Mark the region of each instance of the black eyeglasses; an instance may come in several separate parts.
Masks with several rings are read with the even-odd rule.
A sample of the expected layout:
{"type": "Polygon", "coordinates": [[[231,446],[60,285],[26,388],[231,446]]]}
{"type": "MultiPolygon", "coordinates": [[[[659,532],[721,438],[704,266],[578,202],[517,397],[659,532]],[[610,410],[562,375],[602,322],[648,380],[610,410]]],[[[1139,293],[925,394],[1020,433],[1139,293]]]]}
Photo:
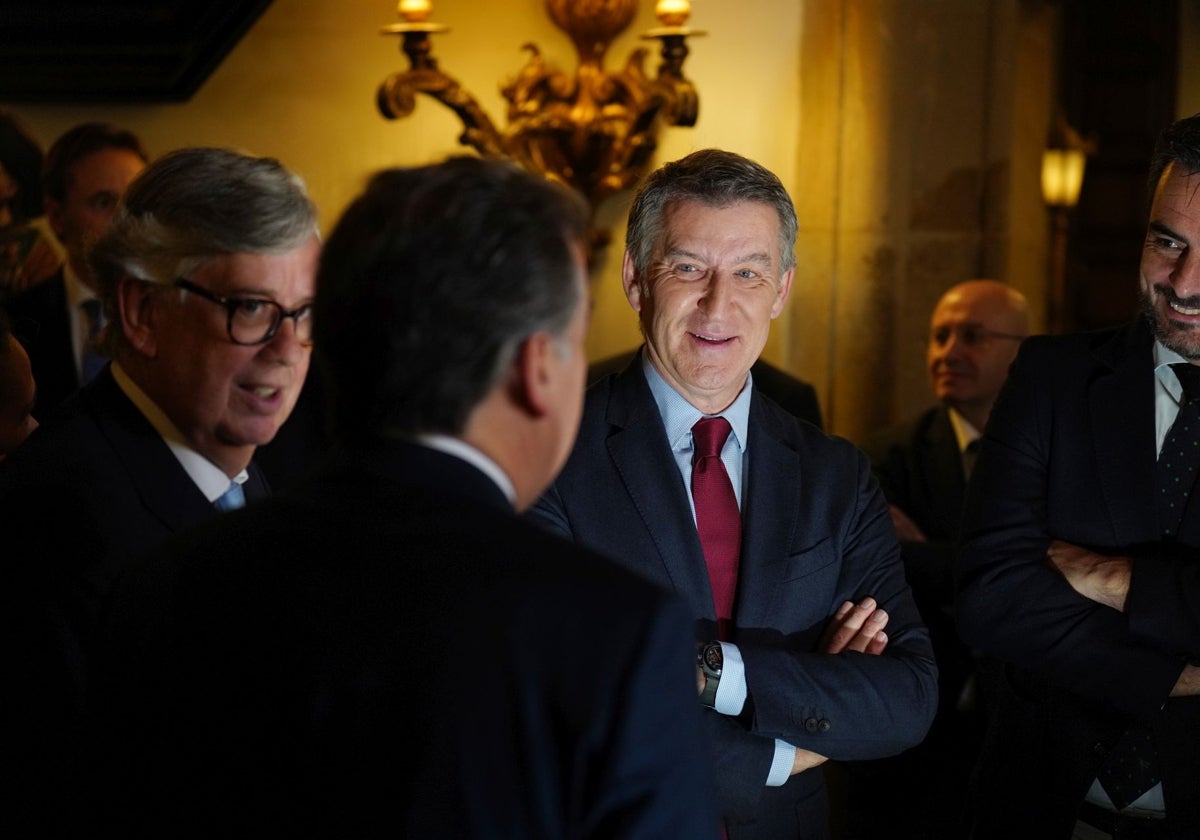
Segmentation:
{"type": "Polygon", "coordinates": [[[952,336],[956,335],[961,343],[967,347],[975,347],[993,339],[1020,341],[1024,340],[1025,336],[991,330],[978,324],[966,324],[956,327],[943,326],[930,331],[929,337],[929,344],[940,348],[948,344],[952,336]]]}
{"type": "Polygon", "coordinates": [[[285,318],[293,319],[296,339],[306,347],[312,345],[312,304],[306,304],[294,310],[286,310],[276,302],[265,298],[226,296],[218,295],[184,278],[176,278],[174,286],[224,307],[227,313],[227,329],[230,340],[237,345],[250,346],[266,343],[274,337],[285,318]]]}

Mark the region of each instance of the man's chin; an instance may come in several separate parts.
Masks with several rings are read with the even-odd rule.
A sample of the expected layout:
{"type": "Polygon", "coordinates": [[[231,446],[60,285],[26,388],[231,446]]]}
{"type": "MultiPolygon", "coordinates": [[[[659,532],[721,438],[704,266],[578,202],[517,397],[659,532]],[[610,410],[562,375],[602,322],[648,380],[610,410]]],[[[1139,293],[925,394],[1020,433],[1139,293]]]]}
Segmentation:
{"type": "Polygon", "coordinates": [[[1154,330],[1156,339],[1166,347],[1183,357],[1190,360],[1200,360],[1200,328],[1187,325],[1182,325],[1167,319],[1160,318],[1156,321],[1154,330]]]}

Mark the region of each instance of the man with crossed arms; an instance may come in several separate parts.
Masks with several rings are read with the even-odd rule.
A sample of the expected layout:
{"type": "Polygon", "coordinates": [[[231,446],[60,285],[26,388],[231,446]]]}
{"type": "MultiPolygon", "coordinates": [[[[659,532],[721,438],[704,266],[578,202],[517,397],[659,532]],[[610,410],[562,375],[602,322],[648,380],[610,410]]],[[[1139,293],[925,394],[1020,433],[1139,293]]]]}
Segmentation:
{"type": "Polygon", "coordinates": [[[725,829],[730,838],[828,838],[830,827],[820,765],[827,759],[862,759],[894,754],[921,741],[936,706],[936,667],[904,576],[888,510],[862,452],[795,419],[756,391],[749,372],[765,343],[770,323],[786,305],[794,270],[795,210],[779,179],[758,164],[726,151],[704,150],[661,168],[642,186],[631,211],[623,269],[625,295],[639,316],[646,344],[629,367],[589,388],[578,442],[562,474],[533,509],[534,518],[680,594],[697,620],[698,683],[725,829]]]}

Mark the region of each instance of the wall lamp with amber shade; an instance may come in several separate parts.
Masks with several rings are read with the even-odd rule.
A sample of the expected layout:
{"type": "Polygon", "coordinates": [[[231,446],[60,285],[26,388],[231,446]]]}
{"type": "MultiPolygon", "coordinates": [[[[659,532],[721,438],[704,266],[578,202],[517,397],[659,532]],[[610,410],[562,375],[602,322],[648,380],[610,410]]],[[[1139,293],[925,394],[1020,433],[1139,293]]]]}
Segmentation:
{"type": "Polygon", "coordinates": [[[1095,143],[1085,139],[1067,123],[1061,112],[1057,117],[1043,156],[1041,181],[1043,198],[1053,217],[1053,237],[1051,257],[1051,274],[1048,301],[1048,324],[1051,332],[1062,332],[1072,327],[1067,310],[1068,297],[1066,271],[1068,237],[1071,212],[1079,201],[1088,155],[1095,152],[1095,143]]]}
{"type": "MultiPolygon", "coordinates": [[[[386,78],[377,92],[378,109],[389,119],[405,117],[414,111],[417,92],[431,96],[456,113],[465,128],[458,141],[485,156],[510,158],[527,169],[573,187],[587,198],[594,214],[602,200],[635,185],[645,171],[655,147],[659,122],[677,126],[694,126],[698,112],[698,95],[681,70],[688,52],[686,38],[706,34],[686,27],[691,8],[688,0],[658,0],[655,13],[661,25],[644,33],[641,38],[661,42],[661,62],[653,79],[643,69],[647,49],[633,50],[621,71],[606,72],[603,59],[611,42],[629,26],[636,14],[639,0],[544,0],[551,21],[570,36],[578,52],[578,67],[572,75],[546,65],[536,44],[524,45],[530,56],[524,67],[500,88],[507,105],[507,126],[500,129],[474,98],[457,80],[438,69],[429,35],[448,31],[446,26],[429,21],[433,6],[429,0],[402,0],[397,7],[401,22],[384,28],[382,33],[403,36],[401,48],[410,61],[409,69],[386,78]]],[[[606,243],[608,234],[594,230],[594,245],[606,243]]]]}

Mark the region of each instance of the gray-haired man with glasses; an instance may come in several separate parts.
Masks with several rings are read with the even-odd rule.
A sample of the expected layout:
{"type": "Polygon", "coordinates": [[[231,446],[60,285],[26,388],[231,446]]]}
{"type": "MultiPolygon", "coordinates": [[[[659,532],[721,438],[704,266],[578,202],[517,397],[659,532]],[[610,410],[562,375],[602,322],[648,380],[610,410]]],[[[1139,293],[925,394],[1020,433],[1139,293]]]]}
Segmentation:
{"type": "Polygon", "coordinates": [[[18,750],[11,766],[21,766],[29,783],[21,812],[43,822],[72,812],[78,791],[72,776],[85,700],[84,685],[95,622],[114,579],[124,568],[178,530],[267,494],[267,484],[250,460],[257,446],[270,441],[291,411],[309,368],[311,313],[319,249],[316,212],[299,180],[276,161],[218,149],[183,149],[156,160],[130,186],[111,225],[89,255],[109,325],[103,339],[112,363],[46,422],[0,470],[0,504],[5,516],[5,614],[15,621],[21,647],[8,659],[18,670],[17,714],[5,715],[18,750]]]}

